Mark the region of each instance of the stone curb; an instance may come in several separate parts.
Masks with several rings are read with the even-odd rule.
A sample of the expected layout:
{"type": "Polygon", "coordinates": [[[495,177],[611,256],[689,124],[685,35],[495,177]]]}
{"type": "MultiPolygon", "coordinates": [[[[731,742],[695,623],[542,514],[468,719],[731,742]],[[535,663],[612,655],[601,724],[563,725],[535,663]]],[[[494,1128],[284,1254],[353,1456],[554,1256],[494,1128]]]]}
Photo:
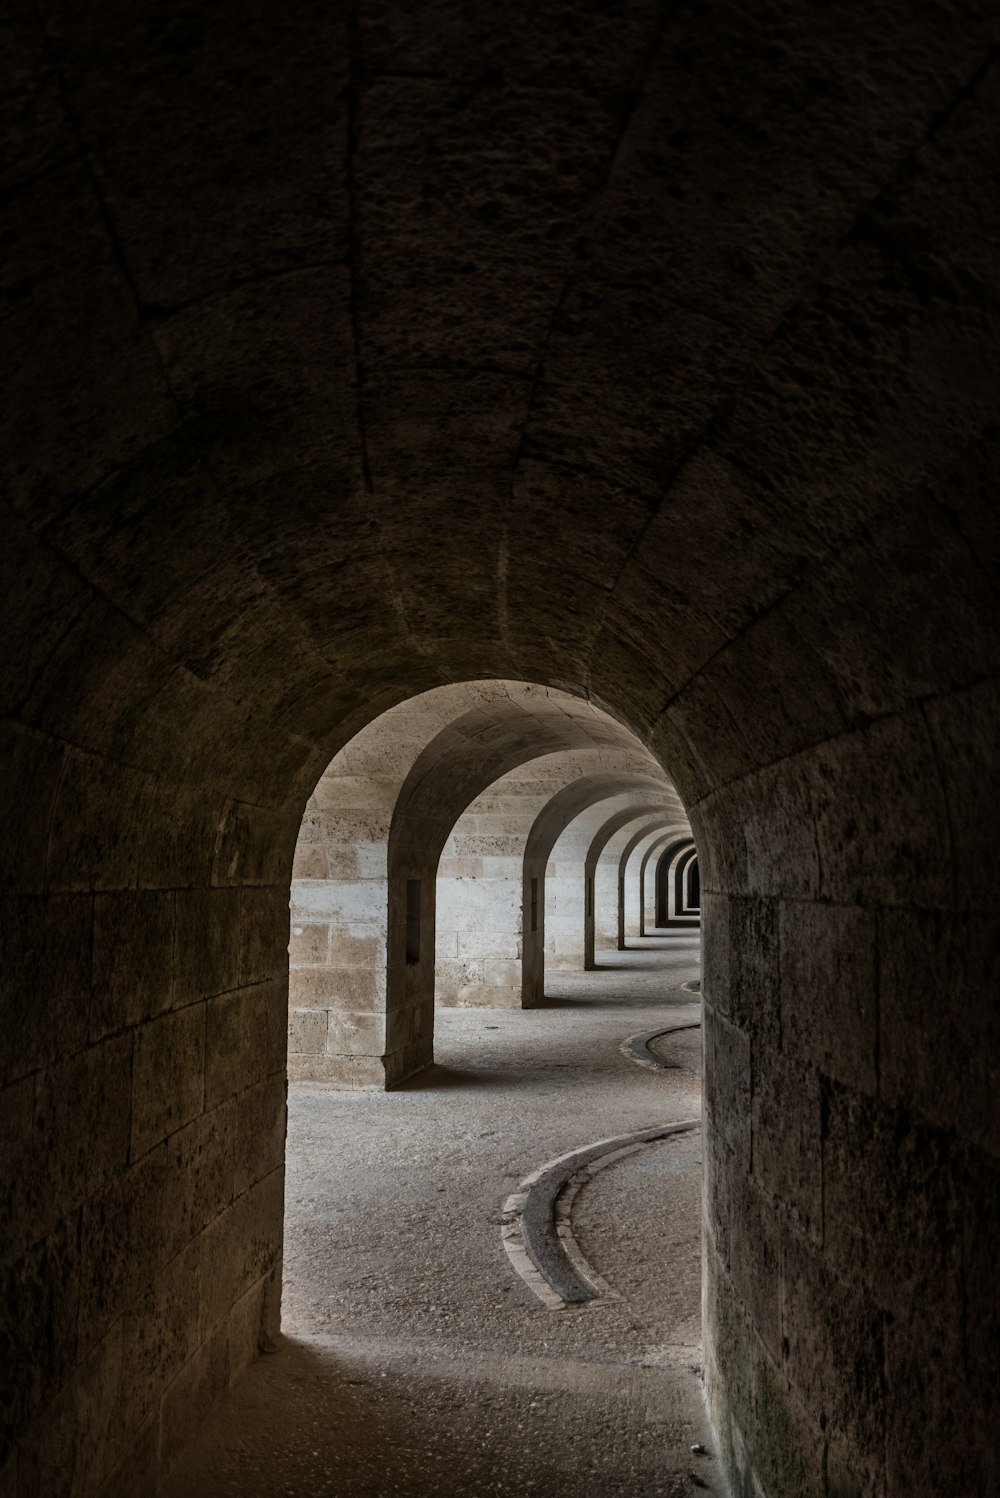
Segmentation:
{"type": "Polygon", "coordinates": [[[625,1040],[619,1048],[623,1055],[640,1065],[655,1070],[679,1069],[671,1063],[665,1061],[650,1049],[650,1043],[659,1037],[702,1027],[700,1020],[665,1027],[638,1034],[625,1040]]]}
{"type": "Polygon", "coordinates": [[[568,1152],[547,1162],[524,1179],[504,1203],[501,1229],[503,1245],[515,1270],[538,1298],[551,1310],[583,1305],[605,1298],[618,1298],[616,1292],[589,1266],[573,1235],[570,1218],[573,1202],[581,1189],[599,1170],[657,1140],[700,1128],[699,1120],[688,1120],[604,1140],[568,1152]]]}

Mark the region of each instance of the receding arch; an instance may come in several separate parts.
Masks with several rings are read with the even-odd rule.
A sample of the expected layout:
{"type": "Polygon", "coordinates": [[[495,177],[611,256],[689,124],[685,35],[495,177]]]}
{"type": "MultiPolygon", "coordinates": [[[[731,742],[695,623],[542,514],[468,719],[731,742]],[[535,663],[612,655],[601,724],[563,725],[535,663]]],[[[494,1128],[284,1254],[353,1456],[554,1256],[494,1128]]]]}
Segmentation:
{"type": "MultiPolygon", "coordinates": [[[[586,971],[595,968],[595,950],[599,902],[605,898],[617,929],[619,914],[619,892],[616,878],[612,887],[607,890],[598,887],[598,872],[601,859],[616,835],[631,828],[635,822],[642,822],[643,831],[649,833],[676,815],[676,806],[670,805],[655,816],[653,807],[647,807],[637,812],[633,807],[627,807],[613,814],[594,833],[585,851],[583,865],[584,884],[589,897],[584,902],[582,965],[586,971]]],[[[614,868],[617,873],[617,859],[614,868]]]]}
{"type": "Polygon", "coordinates": [[[561,752],[530,763],[493,782],[457,819],[442,853],[436,883],[435,1003],[449,1005],[522,1005],[522,964],[524,933],[543,916],[544,882],[534,881],[529,909],[523,909],[521,896],[524,847],[532,825],[552,797],[575,780],[594,773],[649,772],[648,756],[636,752],[605,749],[561,752]]]}
{"type": "Polygon", "coordinates": [[[660,854],[657,861],[654,879],[656,904],[656,926],[668,927],[674,924],[690,924],[674,913],[674,897],[671,885],[671,872],[674,868],[677,860],[688,846],[694,846],[692,841],[684,839],[673,843],[660,854]]]}
{"type": "Polygon", "coordinates": [[[687,829],[678,824],[669,828],[660,836],[645,846],[640,845],[630,851],[632,878],[628,878],[629,862],[622,867],[623,900],[622,905],[623,918],[621,932],[623,946],[626,935],[646,935],[650,924],[646,872],[652,849],[687,829]]]}
{"type": "Polygon", "coordinates": [[[654,760],[620,724],[586,702],[524,683],[495,682],[459,685],[430,692],[384,715],[347,745],[324,776],[304,825],[310,835],[322,824],[326,835],[325,864],[312,840],[300,844],[297,869],[314,875],[293,884],[293,934],[307,952],[325,952],[325,961],[293,969],[291,1028],[295,1075],[353,1084],[394,1086],[432,1060],[437,872],[441,852],[460,815],[488,787],[529,762],[568,756],[577,770],[591,768],[584,800],[598,783],[605,789],[643,784],[654,797],[677,800],[654,760]],[[340,864],[331,866],[331,839],[340,864]]]}
{"type": "Polygon", "coordinates": [[[697,848],[692,846],[681,851],[675,859],[672,870],[672,886],[674,905],[674,911],[676,919],[690,922],[698,919],[688,903],[688,881],[691,864],[697,857],[697,848]]]}
{"type": "Polygon", "coordinates": [[[594,931],[595,954],[598,946],[621,951],[621,940],[624,927],[626,890],[624,879],[624,867],[633,848],[656,831],[675,819],[676,813],[670,810],[644,820],[638,829],[631,823],[627,823],[610,838],[601,853],[595,873],[595,886],[597,897],[595,904],[597,920],[594,931]]]}
{"type": "Polygon", "coordinates": [[[638,805],[647,804],[650,796],[662,794],[663,784],[650,776],[611,777],[597,775],[581,778],[554,798],[534,822],[525,845],[522,882],[522,905],[526,912],[534,911],[535,919],[526,918],[523,971],[523,1007],[534,1007],[544,1001],[544,962],[545,942],[544,883],[552,850],[565,829],[582,813],[619,797],[636,805],[637,794],[644,798],[638,805]]]}

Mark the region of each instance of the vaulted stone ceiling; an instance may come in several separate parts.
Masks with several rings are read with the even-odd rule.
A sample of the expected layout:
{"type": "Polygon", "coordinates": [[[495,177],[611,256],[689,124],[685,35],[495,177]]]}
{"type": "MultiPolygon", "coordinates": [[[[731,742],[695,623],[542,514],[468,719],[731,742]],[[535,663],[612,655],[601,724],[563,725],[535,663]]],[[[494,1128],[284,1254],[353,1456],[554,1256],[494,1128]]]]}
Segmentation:
{"type": "MultiPolygon", "coordinates": [[[[993,353],[983,325],[996,291],[987,249],[995,229],[993,7],[919,11],[908,4],[524,8],[204,7],[170,16],[141,4],[82,11],[44,0],[45,38],[27,11],[11,29],[23,91],[9,129],[21,156],[6,185],[14,363],[4,397],[16,458],[11,492],[29,530],[45,524],[47,602],[32,618],[22,693],[57,640],[75,677],[112,633],[121,658],[148,632],[158,657],[157,713],[254,715],[283,736],[328,743],[404,690],[481,674],[520,675],[595,693],[644,729],[661,719],[686,793],[900,704],[938,679],[974,679],[994,666],[995,640],[976,623],[993,560],[981,487],[994,438],[993,353]],[[914,598],[906,558],[918,552],[939,570],[939,599],[914,598]],[[922,648],[888,675],[880,662],[914,632],[922,648]],[[104,598],[80,618],[79,575],[104,598]],[[771,710],[751,728],[745,708],[762,692],[771,710]]],[[[149,705],[101,702],[124,739],[149,705]]],[[[297,751],[284,749],[279,774],[286,790],[297,751]]]]}

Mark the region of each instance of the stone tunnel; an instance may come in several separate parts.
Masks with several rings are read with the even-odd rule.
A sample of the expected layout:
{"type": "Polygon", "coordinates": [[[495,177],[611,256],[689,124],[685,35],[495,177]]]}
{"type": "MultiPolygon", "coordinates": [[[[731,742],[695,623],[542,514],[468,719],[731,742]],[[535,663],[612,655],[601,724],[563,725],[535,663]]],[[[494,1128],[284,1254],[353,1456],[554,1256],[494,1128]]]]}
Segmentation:
{"type": "MultiPolygon", "coordinates": [[[[615,982],[614,961],[686,950],[701,1023],[697,1237],[701,1316],[690,1430],[714,1467],[637,1487],[627,1443],[614,1448],[621,1493],[725,1491],[737,1498],[983,1498],[1000,1493],[1000,1174],[997,787],[1000,13],[991,5],[624,0],[188,4],[9,0],[4,9],[3,726],[1,1498],[136,1498],[181,1475],[202,1423],[261,1377],[280,1379],[286,1108],[382,1110],[422,1096],[448,1114],[435,1037],[484,1020],[577,1033],[580,1100],[590,1064],[565,983],[615,982]]],[[[661,1122],[652,1092],[557,1140],[527,1118],[518,1170],[467,1177],[497,1207],[530,1165],[661,1122]]],[[[460,1466],[421,1485],[390,1462],[380,1478],[294,1492],[465,1494],[460,1466]]],[[[605,1014],[609,1099],[662,1082],[616,1052],[630,1027],[605,1014]]],[[[566,1493],[619,1492],[578,1465],[566,1435],[566,1493]]],[[[653,1186],[640,1196],[653,1236],[669,1205],[653,1186]]],[[[670,1326],[642,1354],[651,1389],[670,1326]]],[[[508,1274],[496,1226],[486,1280],[508,1274]]],[[[655,1300],[655,1254],[633,1292],[655,1300]]]]}

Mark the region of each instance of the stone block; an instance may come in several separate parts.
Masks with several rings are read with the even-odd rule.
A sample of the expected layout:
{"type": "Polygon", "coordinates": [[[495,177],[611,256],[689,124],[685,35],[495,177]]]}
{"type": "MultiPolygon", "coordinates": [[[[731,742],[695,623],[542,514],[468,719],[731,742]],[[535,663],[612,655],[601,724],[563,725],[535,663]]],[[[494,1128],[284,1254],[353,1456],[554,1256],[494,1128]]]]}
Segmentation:
{"type": "Polygon", "coordinates": [[[158,782],[150,798],[150,813],[142,849],[139,882],[142,888],[167,890],[203,888],[210,883],[218,831],[225,821],[226,798],[201,786],[181,785],[166,779],[158,782]]]}
{"type": "Polygon", "coordinates": [[[290,1082],[305,1083],[313,1082],[348,1088],[385,1090],[385,1072],[381,1056],[321,1055],[291,1054],[288,1059],[288,1077],[290,1082]]]}
{"type": "Polygon", "coordinates": [[[839,1279],[815,1249],[789,1229],[784,1233],[782,1249],[782,1331],[786,1374],[803,1406],[842,1430],[856,1452],[869,1465],[878,1463],[884,1440],[884,1405],[882,1396],[883,1326],[881,1314],[872,1300],[850,1280],[839,1279]]]}
{"type": "Polygon", "coordinates": [[[238,1174],[241,1151],[246,1152],[245,1141],[241,1146],[239,1105],[241,1100],[237,1097],[210,1108],[166,1142],[164,1169],[171,1198],[177,1241],[185,1244],[231,1203],[236,1190],[233,1177],[238,1174]]]}
{"type": "Polygon", "coordinates": [[[229,1369],[227,1328],[223,1325],[215,1331],[196,1351],[165,1390],[161,1407],[160,1463],[161,1475],[168,1473],[184,1448],[212,1408],[225,1393],[229,1385],[229,1369]]]}
{"type": "Polygon", "coordinates": [[[172,995],[174,922],[174,895],[172,891],[140,890],[96,896],[94,901],[93,990],[90,1019],[90,1039],[96,1040],[127,1025],[138,1024],[170,1008],[172,995]]]}
{"type": "Polygon", "coordinates": [[[702,991],[707,1002],[720,1013],[728,1015],[730,1011],[730,902],[727,897],[702,891],[702,991]]]}
{"type": "Polygon", "coordinates": [[[919,1318],[890,1321],[887,1332],[886,1380],[887,1392],[886,1470],[888,1498],[909,1498],[918,1493],[934,1494],[934,1498],[963,1498],[970,1493],[992,1495],[1000,1491],[1000,1449],[996,1437],[996,1425],[986,1426],[981,1417],[991,1409],[997,1414],[997,1394],[967,1382],[960,1365],[934,1356],[932,1348],[922,1336],[919,1318]]]}
{"type": "Polygon", "coordinates": [[[289,1008],[288,1053],[325,1054],[328,1028],[328,1010],[322,1009],[289,1008]]]}
{"type": "MultiPolygon", "coordinates": [[[[242,800],[228,800],[216,839],[211,878],[214,885],[224,887],[234,884],[272,886],[287,885],[297,825],[290,808],[277,812],[265,805],[252,805],[242,800]]],[[[276,761],[269,766],[269,779],[275,779],[278,766],[276,761]]],[[[282,782],[278,773],[277,780],[282,792],[286,792],[288,781],[282,782]]],[[[260,793],[255,785],[248,788],[252,796],[260,793]]],[[[304,746],[299,746],[296,757],[304,753],[304,746]]],[[[275,736],[276,748],[282,741],[275,736]]]]}
{"type": "Polygon", "coordinates": [[[950,1129],[1000,1156],[1000,1109],[995,1105],[999,1077],[995,1060],[1000,1048],[1000,1014],[995,997],[1000,988],[1000,945],[993,916],[886,908],[879,914],[879,1059],[881,1096],[888,1102],[904,1104],[945,1129],[950,1129]]]}
{"type": "Polygon", "coordinates": [[[5,830],[0,851],[0,888],[8,892],[41,892],[44,886],[49,824],[67,750],[65,743],[11,721],[5,721],[0,727],[0,755],[5,766],[6,800],[5,830]]]}
{"type": "Polygon", "coordinates": [[[331,877],[327,849],[320,844],[304,843],[300,832],[300,838],[297,843],[293,862],[292,875],[293,881],[305,879],[324,879],[331,877]]]}
{"type": "Polygon", "coordinates": [[[940,768],[949,815],[958,904],[961,908],[994,912],[1000,902],[1000,881],[991,826],[998,795],[996,750],[997,686],[994,680],[928,704],[925,712],[937,750],[936,763],[940,768]]]}
{"type": "Polygon", "coordinates": [[[746,633],[739,635],[711,666],[715,688],[739,725],[757,764],[770,764],[796,752],[803,743],[816,743],[843,731],[845,724],[843,707],[837,691],[821,668],[820,661],[792,629],[780,609],[767,611],[746,633]],[[767,660],[769,669],[763,674],[756,667],[759,661],[767,660]]]}
{"type": "Polygon", "coordinates": [[[294,887],[291,911],[293,921],[380,922],[385,920],[387,890],[385,879],[358,880],[331,879],[299,883],[294,887]]]}
{"type": "Polygon", "coordinates": [[[990,1404],[1000,1419],[1000,1294],[997,1277],[997,1246],[1000,1241],[1000,1163],[994,1156],[971,1145],[958,1148],[953,1184],[957,1209],[961,1221],[963,1337],[968,1378],[974,1388],[991,1394],[990,1404]]]}
{"type": "Polygon", "coordinates": [[[778,901],[751,897],[732,899],[729,910],[729,1013],[733,1022],[748,1032],[754,1041],[775,1049],[780,1043],[779,944],[778,901]]]}
{"type": "Polygon", "coordinates": [[[123,1433],[123,1455],[100,1491],[99,1498],[134,1498],[155,1492],[159,1478],[160,1414],[158,1407],[133,1431],[123,1433]]]}
{"type": "Polygon", "coordinates": [[[0,1498],[17,1498],[18,1472],[18,1454],[16,1448],[6,1461],[0,1462],[0,1498]]]}
{"type": "Polygon", "coordinates": [[[282,1164],[284,1157],[286,1122],[286,1078],[284,1070],[239,1093],[232,1106],[235,1114],[235,1168],[233,1194],[238,1197],[282,1164]]]}
{"type": "Polygon", "coordinates": [[[174,1004],[180,1006],[236,988],[239,984],[240,892],[237,888],[183,890],[177,891],[174,960],[174,1004]]]}
{"type": "Polygon", "coordinates": [[[499,989],[519,991],[521,978],[520,965],[516,958],[491,957],[485,960],[483,967],[484,984],[489,990],[499,989]]]}
{"type": "Polygon", "coordinates": [[[81,1225],[81,1282],[80,1335],[81,1351],[86,1352],[161,1269],[177,1255],[233,1199],[235,1104],[231,1103],[202,1115],[147,1153],[137,1164],[84,1206],[81,1225]]]}
{"type": "Polygon", "coordinates": [[[717,1129],[711,1116],[706,1114],[703,1120],[703,1224],[711,1234],[715,1249],[724,1264],[728,1263],[729,1247],[730,1202],[745,1172],[717,1129]]]}
{"type": "Polygon", "coordinates": [[[58,1225],[50,1234],[0,1270],[0,1317],[5,1329],[3,1358],[0,1362],[0,1464],[9,1457],[13,1441],[25,1430],[37,1410],[46,1407],[69,1377],[77,1362],[77,1327],[80,1299],[80,1269],[77,1220],[75,1215],[58,1225]]]}
{"type": "Polygon", "coordinates": [[[825,1257],[841,1277],[863,1287],[880,1307],[905,1321],[918,1304],[923,1334],[938,1356],[953,1362],[961,1357],[962,1288],[961,1230],[952,1189],[955,1164],[949,1138],[930,1126],[916,1122],[908,1114],[834,1087],[827,1098],[823,1152],[825,1257]]]}
{"type": "Polygon", "coordinates": [[[732,1285],[748,1313],[755,1330],[777,1365],[782,1358],[780,1302],[780,1233],[774,1206],[746,1175],[734,1172],[731,1177],[727,1204],[727,1264],[732,1285]]]}
{"type": "Polygon", "coordinates": [[[286,989],[284,983],[271,981],[215,997],[207,1002],[205,1085],[206,1106],[212,1106],[248,1086],[284,1068],[286,1053],[286,989]]]}
{"type": "Polygon", "coordinates": [[[372,972],[384,972],[386,961],[386,940],[384,927],[367,923],[337,923],[332,928],[331,964],[339,968],[358,968],[372,972]]]}
{"type": "Polygon", "coordinates": [[[124,1315],[123,1419],[126,1431],[136,1428],[159,1400],[161,1392],[194,1354],[199,1344],[199,1307],[201,1296],[201,1239],[197,1239],[163,1268],[151,1283],[144,1286],[124,1315]]]}
{"type": "Polygon", "coordinates": [[[48,845],[47,878],[50,888],[57,890],[123,890],[137,885],[143,841],[155,786],[155,778],[122,764],[75,750],[69,751],[54,808],[48,845]]]}
{"type": "Polygon", "coordinates": [[[329,966],[330,956],[330,923],[311,923],[305,924],[296,922],[292,925],[288,947],[288,960],[291,967],[296,968],[322,966],[329,966]]]}
{"type": "Polygon", "coordinates": [[[243,985],[283,976],[288,967],[289,918],[289,902],[287,885],[274,888],[241,890],[240,928],[239,983],[243,985]]]}
{"type": "Polygon", "coordinates": [[[321,969],[295,969],[289,973],[289,993],[293,1007],[378,1012],[385,1008],[386,970],[375,971],[358,968],[329,967],[321,969]]]}
{"type": "Polygon", "coordinates": [[[729,1420],[735,1420],[740,1427],[747,1428],[752,1418],[753,1376],[753,1358],[752,1333],[745,1310],[722,1263],[709,1251],[706,1256],[703,1283],[703,1330],[706,1358],[716,1370],[725,1370],[724,1378],[714,1379],[714,1392],[720,1397],[712,1405],[713,1422],[722,1439],[728,1439],[729,1420]]]}
{"type": "Polygon", "coordinates": [[[20,1448],[18,1498],[88,1498],[97,1491],[117,1461],[121,1450],[122,1418],[123,1321],[118,1320],[101,1343],[75,1369],[66,1387],[35,1423],[20,1448]]]}
{"type": "Polygon", "coordinates": [[[130,1034],[106,1041],[39,1075],[36,1085],[34,1143],[44,1167],[48,1206],[44,1226],[48,1228],[105,1185],[112,1176],[124,1170],[129,1154],[132,1048],[130,1034]]]}
{"type": "Polygon", "coordinates": [[[135,1032],[132,1093],[131,1155],[134,1161],[158,1142],[190,1121],[202,1111],[205,1097],[206,1007],[199,1003],[149,1021],[135,1032]]]}
{"type": "Polygon", "coordinates": [[[759,1492],[798,1498],[827,1498],[824,1476],[824,1435],[818,1420],[804,1409],[780,1370],[780,1357],[777,1364],[759,1344],[754,1344],[752,1360],[753,1412],[748,1444],[752,1459],[752,1473],[759,1492]]]}
{"type": "Polygon", "coordinates": [[[835,1427],[828,1426],[826,1468],[827,1498],[886,1498],[886,1479],[884,1459],[879,1456],[865,1456],[854,1449],[851,1442],[835,1427]]]}
{"type": "Polygon", "coordinates": [[[744,1171],[749,1171],[751,1160],[751,1086],[749,1038],[706,1003],[703,1008],[704,1066],[705,1107],[711,1117],[713,1125],[744,1171]]]}
{"type": "Polygon", "coordinates": [[[226,1321],[232,1308],[251,1286],[271,1270],[281,1257],[284,1196],[284,1170],[278,1169],[251,1188],[208,1226],[198,1241],[201,1269],[200,1323],[203,1336],[226,1321]]]}
{"type": "Polygon", "coordinates": [[[710,675],[706,672],[693,676],[672,701],[668,715],[676,730],[684,736],[699,766],[703,782],[709,789],[745,775],[755,762],[745,740],[741,724],[734,719],[710,675]]]}
{"type": "Polygon", "coordinates": [[[229,1377],[231,1386],[257,1356],[259,1351],[265,1315],[265,1289],[268,1282],[266,1277],[251,1286],[233,1305],[227,1320],[227,1334],[229,1377]]]}
{"type": "Polygon", "coordinates": [[[841,906],[782,901],[780,914],[781,1018],[783,1047],[790,1056],[809,1062],[834,1080],[874,1095],[877,1016],[874,912],[855,906],[841,906]]]}
{"type": "Polygon", "coordinates": [[[931,907],[949,904],[949,877],[942,854],[950,836],[933,745],[921,713],[879,721],[854,734],[844,735],[809,752],[811,800],[809,816],[821,854],[823,897],[844,904],[913,904],[931,907]]]}
{"type": "Polygon", "coordinates": [[[41,1237],[52,1200],[42,1148],[35,1131],[35,1078],[30,1076],[0,1091],[0,1158],[3,1162],[3,1171],[0,1177],[0,1220],[5,1225],[2,1255],[4,1260],[19,1256],[41,1237]]]}
{"type": "Polygon", "coordinates": [[[797,756],[751,775],[738,787],[726,788],[726,798],[732,797],[731,825],[742,825],[742,842],[745,849],[743,876],[739,877],[739,853],[729,854],[726,842],[740,843],[738,838],[716,839],[715,861],[720,864],[719,883],[734,893],[811,900],[820,895],[820,864],[813,825],[812,789],[807,756],[797,756]],[[723,856],[730,856],[730,868],[721,867],[723,856]]]}
{"type": "Polygon", "coordinates": [[[813,1068],[792,1062],[761,1044],[754,1049],[752,1113],[752,1174],[764,1189],[782,1202],[801,1231],[819,1242],[823,1235],[823,1157],[820,1077],[813,1068]]]}
{"type": "Polygon", "coordinates": [[[0,992],[0,1020],[4,1041],[0,1065],[3,1081],[10,1081],[80,1050],[87,1040],[91,978],[92,900],[90,896],[12,897],[0,902],[0,969],[5,977],[0,992]]]}

